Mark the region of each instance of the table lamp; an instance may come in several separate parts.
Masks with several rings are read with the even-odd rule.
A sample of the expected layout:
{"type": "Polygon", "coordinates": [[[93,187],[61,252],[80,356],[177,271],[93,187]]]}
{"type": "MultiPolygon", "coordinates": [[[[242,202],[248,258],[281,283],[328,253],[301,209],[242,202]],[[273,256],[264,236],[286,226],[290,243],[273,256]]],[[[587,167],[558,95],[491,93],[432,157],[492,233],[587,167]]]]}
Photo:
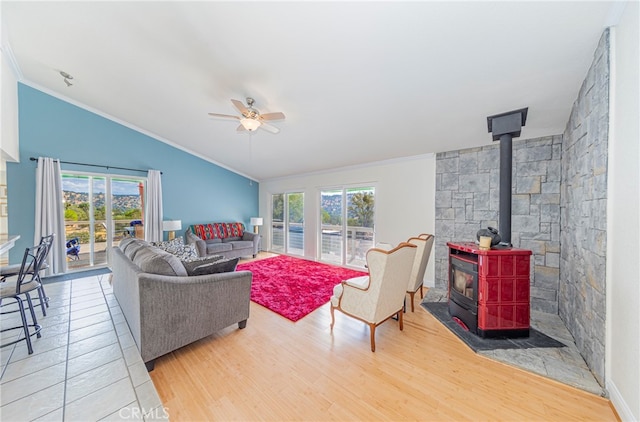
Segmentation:
{"type": "Polygon", "coordinates": [[[259,227],[263,225],[263,218],[259,217],[253,217],[255,218],[251,218],[250,223],[253,227],[254,229],[254,233],[259,233],[259,227]]]}
{"type": "Polygon", "coordinates": [[[173,240],[175,237],[175,231],[178,231],[182,229],[182,227],[181,220],[166,220],[168,221],[163,221],[163,231],[167,231],[169,232],[168,236],[168,240],[173,240]]]}

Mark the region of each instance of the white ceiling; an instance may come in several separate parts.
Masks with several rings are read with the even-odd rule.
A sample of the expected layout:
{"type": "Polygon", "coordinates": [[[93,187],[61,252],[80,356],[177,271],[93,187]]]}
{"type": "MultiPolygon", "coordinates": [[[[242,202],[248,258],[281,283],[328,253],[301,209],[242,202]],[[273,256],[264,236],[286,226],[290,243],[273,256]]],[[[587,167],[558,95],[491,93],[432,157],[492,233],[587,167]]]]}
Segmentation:
{"type": "Polygon", "coordinates": [[[22,82],[92,110],[259,181],[286,176],[403,157],[491,144],[485,117],[529,106],[528,119],[522,133],[522,139],[562,133],[573,103],[593,57],[593,53],[604,28],[610,24],[621,3],[584,1],[552,2],[41,2],[2,2],[3,47],[11,47],[22,82]],[[272,123],[282,130],[276,135],[261,130],[252,135],[236,133],[237,121],[215,120],[206,113],[237,114],[229,99],[245,100],[247,96],[253,97],[260,112],[284,111],[287,120],[272,123]],[[73,87],[67,87],[59,74],[62,69],[73,76],[73,87]]]}

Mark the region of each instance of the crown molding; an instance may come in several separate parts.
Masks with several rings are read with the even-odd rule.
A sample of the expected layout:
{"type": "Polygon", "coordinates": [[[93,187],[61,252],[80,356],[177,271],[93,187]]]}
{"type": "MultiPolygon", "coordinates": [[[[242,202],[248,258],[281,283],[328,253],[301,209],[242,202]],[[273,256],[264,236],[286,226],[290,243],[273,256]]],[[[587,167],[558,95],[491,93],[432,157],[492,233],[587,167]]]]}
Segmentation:
{"type": "MultiPolygon", "coordinates": [[[[0,48],[2,52],[2,56],[8,65],[17,81],[21,82],[23,79],[23,75],[10,45],[4,33],[1,39],[3,39],[2,44],[0,48]]],[[[6,30],[3,28],[3,32],[6,30]]]]}
{"type": "Polygon", "coordinates": [[[620,22],[623,15],[628,2],[628,0],[622,1],[614,1],[611,6],[608,14],[605,20],[604,25],[606,27],[610,27],[617,26],[620,22]]]}

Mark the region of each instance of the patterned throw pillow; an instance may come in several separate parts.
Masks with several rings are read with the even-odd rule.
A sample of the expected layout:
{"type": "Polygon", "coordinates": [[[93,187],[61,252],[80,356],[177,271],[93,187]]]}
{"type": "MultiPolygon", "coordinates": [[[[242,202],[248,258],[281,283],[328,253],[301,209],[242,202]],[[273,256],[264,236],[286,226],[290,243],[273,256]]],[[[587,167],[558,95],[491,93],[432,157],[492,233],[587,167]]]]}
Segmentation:
{"type": "Polygon", "coordinates": [[[236,222],[232,223],[221,223],[201,224],[191,225],[190,228],[195,235],[204,240],[219,239],[224,239],[230,237],[242,237],[245,230],[244,224],[241,222],[236,222]]]}
{"type": "Polygon", "coordinates": [[[244,232],[244,224],[240,222],[235,222],[237,223],[226,223],[227,231],[227,237],[242,237],[244,232]]]}
{"type": "Polygon", "coordinates": [[[172,249],[180,246],[184,244],[184,241],[182,237],[178,237],[168,241],[150,242],[152,246],[154,246],[166,251],[168,251],[168,249],[172,249]]]}
{"type": "Polygon", "coordinates": [[[204,240],[217,239],[221,239],[225,237],[224,232],[221,227],[217,224],[199,224],[190,226],[191,230],[195,235],[204,240]]]}
{"type": "Polygon", "coordinates": [[[178,258],[183,261],[187,261],[199,258],[197,250],[195,245],[185,245],[182,237],[178,237],[172,240],[160,242],[152,242],[152,245],[158,248],[170,253],[178,258]]]}

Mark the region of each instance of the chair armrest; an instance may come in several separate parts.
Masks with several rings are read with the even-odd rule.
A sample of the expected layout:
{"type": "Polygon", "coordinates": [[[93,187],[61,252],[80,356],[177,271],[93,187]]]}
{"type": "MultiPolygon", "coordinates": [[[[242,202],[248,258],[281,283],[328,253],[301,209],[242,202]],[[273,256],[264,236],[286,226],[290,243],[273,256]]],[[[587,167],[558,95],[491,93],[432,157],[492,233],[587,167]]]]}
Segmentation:
{"type": "Polygon", "coordinates": [[[346,284],[346,286],[355,288],[361,290],[367,290],[369,286],[370,280],[368,275],[365,276],[356,277],[346,280],[342,281],[343,287],[344,288],[346,284]]]}
{"type": "Polygon", "coordinates": [[[207,249],[206,242],[193,233],[188,229],[185,233],[186,244],[195,244],[199,257],[207,257],[207,249]]]}

